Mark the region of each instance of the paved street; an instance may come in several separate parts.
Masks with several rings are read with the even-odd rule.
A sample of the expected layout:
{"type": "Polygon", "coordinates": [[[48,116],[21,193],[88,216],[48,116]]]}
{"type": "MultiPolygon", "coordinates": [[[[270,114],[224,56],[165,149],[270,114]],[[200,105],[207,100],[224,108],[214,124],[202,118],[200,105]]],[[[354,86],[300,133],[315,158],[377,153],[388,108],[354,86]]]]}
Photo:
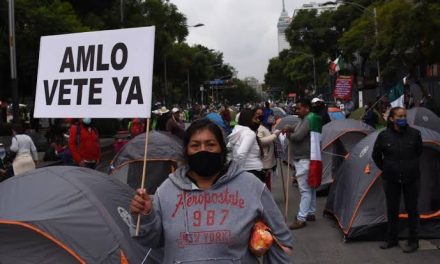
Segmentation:
{"type": "MultiPolygon", "coordinates": [[[[439,263],[440,255],[440,250],[437,249],[437,245],[440,245],[440,240],[431,241],[423,240],[420,241],[420,250],[411,254],[406,254],[398,247],[387,250],[383,250],[379,248],[379,242],[369,242],[361,241],[344,243],[342,232],[333,219],[321,216],[326,202],[326,197],[318,197],[317,202],[317,222],[308,222],[306,228],[293,231],[294,241],[294,254],[292,258],[292,263],[311,264],[325,263],[332,264],[373,263],[433,263],[439,263]]],[[[299,203],[299,193],[297,188],[290,186],[288,224],[292,222],[295,218],[299,203]]],[[[283,213],[285,207],[282,189],[281,179],[278,177],[273,180],[273,194],[280,208],[283,213]]]]}

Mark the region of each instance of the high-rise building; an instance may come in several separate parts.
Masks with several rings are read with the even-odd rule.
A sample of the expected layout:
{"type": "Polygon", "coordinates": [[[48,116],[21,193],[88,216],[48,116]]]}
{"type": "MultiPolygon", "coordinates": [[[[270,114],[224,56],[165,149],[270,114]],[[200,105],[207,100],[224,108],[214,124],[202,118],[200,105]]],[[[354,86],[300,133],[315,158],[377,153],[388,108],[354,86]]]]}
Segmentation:
{"type": "Polygon", "coordinates": [[[339,5],[340,5],[340,1],[336,1],[335,0],[336,4],[322,3],[311,2],[307,4],[303,4],[301,8],[297,9],[294,10],[293,18],[294,17],[295,17],[300,10],[316,10],[318,15],[325,11],[336,10],[339,5]]]}
{"type": "Polygon", "coordinates": [[[258,80],[254,77],[250,76],[252,77],[248,77],[244,78],[243,82],[245,83],[254,89],[257,93],[257,94],[261,95],[262,93],[262,87],[258,80]]]}
{"type": "Polygon", "coordinates": [[[278,52],[280,53],[282,50],[291,48],[290,47],[290,46],[286,39],[285,35],[285,31],[288,27],[289,26],[292,19],[289,16],[285,8],[285,4],[284,0],[282,0],[282,11],[277,24],[278,32],[278,52]]]}

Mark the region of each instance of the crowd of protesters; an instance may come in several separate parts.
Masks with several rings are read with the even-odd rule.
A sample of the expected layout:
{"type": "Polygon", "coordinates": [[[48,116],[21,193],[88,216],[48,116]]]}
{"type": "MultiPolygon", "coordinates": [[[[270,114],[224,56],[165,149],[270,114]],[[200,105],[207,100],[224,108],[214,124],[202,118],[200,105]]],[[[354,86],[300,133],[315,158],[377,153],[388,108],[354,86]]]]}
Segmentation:
{"type": "MultiPolygon", "coordinates": [[[[302,99],[286,105],[285,112],[297,115],[300,120],[295,126],[277,127],[282,116],[275,114],[273,105],[269,102],[231,106],[227,104],[202,106],[197,104],[186,110],[176,105],[169,108],[158,103],[153,109],[151,119],[132,118],[126,127],[128,136],[125,142],[145,132],[149,126],[150,130],[166,131],[183,141],[186,163],[174,173],[160,186],[152,200],[144,189],[138,189],[130,205],[132,215],[131,228],[135,230],[136,218],[140,216],[141,230],[140,235],[148,238],[153,246],[165,247],[165,259],[175,261],[192,261],[196,259],[239,260],[249,263],[257,263],[247,250],[249,237],[253,231],[253,224],[261,218],[272,231],[272,235],[279,245],[271,248],[265,257],[269,263],[288,263],[292,244],[291,234],[288,229],[294,230],[307,227],[307,222],[316,221],[316,181],[320,182],[322,167],[317,166],[321,173],[315,174],[314,144],[319,146],[321,127],[332,120],[349,117],[353,109],[347,102],[345,107],[338,102],[327,103],[322,99],[317,97],[312,99],[302,99]],[[295,169],[288,177],[296,180],[300,195],[299,209],[294,221],[287,226],[271,194],[271,182],[277,171],[279,153],[286,150],[290,151],[288,163],[295,169]],[[230,237],[223,241],[210,241],[216,245],[215,250],[196,254],[190,250],[186,250],[182,243],[191,244],[196,233],[205,231],[200,229],[204,213],[207,217],[206,228],[227,228],[230,237]],[[206,205],[192,206],[186,199],[200,199],[225,193],[234,193],[236,189],[236,201],[227,201],[228,197],[214,209],[207,210],[206,205]],[[212,214],[223,213],[223,219],[218,223],[212,214]],[[235,250],[228,250],[225,242],[237,244],[235,250]],[[235,219],[223,226],[231,210],[230,219],[235,219]],[[232,241],[235,236],[243,238],[232,241]],[[233,225],[240,222],[240,226],[233,225]]],[[[405,108],[391,108],[381,100],[366,103],[362,121],[376,128],[383,113],[389,128],[381,133],[374,147],[374,161],[384,172],[385,191],[387,200],[389,224],[386,239],[381,248],[386,249],[397,245],[395,225],[400,196],[400,189],[404,189],[405,200],[410,214],[410,240],[403,252],[414,252],[418,247],[417,231],[418,159],[421,155],[420,132],[407,126],[405,108]],[[411,152],[413,178],[395,182],[394,177],[399,169],[391,169],[387,166],[397,155],[403,155],[400,149],[392,150],[386,149],[387,142],[411,136],[419,143],[411,152]]],[[[45,161],[59,161],[65,165],[79,166],[94,169],[101,161],[100,135],[90,118],[58,120],[46,133],[49,145],[44,157],[45,161]]],[[[35,146],[31,138],[25,134],[23,128],[16,126],[13,130],[12,144],[10,150],[17,154],[12,160],[12,171],[0,163],[0,176],[17,175],[36,168],[38,160],[35,146]]]]}

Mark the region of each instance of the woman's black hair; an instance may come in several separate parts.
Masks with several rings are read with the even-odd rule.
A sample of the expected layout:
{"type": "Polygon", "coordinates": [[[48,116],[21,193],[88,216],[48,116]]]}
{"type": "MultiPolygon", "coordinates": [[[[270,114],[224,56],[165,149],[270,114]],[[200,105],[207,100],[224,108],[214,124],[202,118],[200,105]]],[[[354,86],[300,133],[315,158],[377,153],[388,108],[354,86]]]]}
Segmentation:
{"type": "Polygon", "coordinates": [[[12,126],[12,130],[15,131],[16,134],[24,134],[25,131],[24,126],[23,124],[19,123],[14,123],[12,126]]]}
{"type": "Polygon", "coordinates": [[[394,107],[390,109],[389,114],[387,120],[387,126],[388,128],[392,128],[394,125],[390,118],[395,116],[396,112],[401,109],[405,110],[405,108],[398,106],[396,107],[394,107]]]}
{"type": "Polygon", "coordinates": [[[306,107],[311,110],[312,107],[311,100],[306,98],[303,98],[299,99],[296,103],[297,105],[300,104],[305,107],[306,107]]]}
{"type": "Polygon", "coordinates": [[[257,109],[243,109],[240,113],[238,124],[242,126],[252,127],[253,123],[253,118],[255,113],[257,109]]]}
{"type": "MultiPolygon", "coordinates": [[[[238,122],[239,125],[246,126],[252,129],[254,121],[253,122],[253,118],[258,109],[263,109],[260,107],[255,107],[257,108],[249,109],[243,109],[240,113],[239,119],[238,122]]],[[[260,156],[262,157],[264,153],[263,152],[261,141],[256,134],[256,137],[257,141],[260,151],[260,156]]]]}
{"type": "Polygon", "coordinates": [[[222,157],[224,162],[226,162],[227,150],[226,144],[224,140],[223,134],[221,128],[207,118],[202,118],[194,121],[188,128],[185,132],[183,138],[184,157],[187,158],[187,153],[188,145],[192,136],[197,132],[206,129],[208,130],[214,135],[216,139],[219,143],[220,144],[222,157]]]}

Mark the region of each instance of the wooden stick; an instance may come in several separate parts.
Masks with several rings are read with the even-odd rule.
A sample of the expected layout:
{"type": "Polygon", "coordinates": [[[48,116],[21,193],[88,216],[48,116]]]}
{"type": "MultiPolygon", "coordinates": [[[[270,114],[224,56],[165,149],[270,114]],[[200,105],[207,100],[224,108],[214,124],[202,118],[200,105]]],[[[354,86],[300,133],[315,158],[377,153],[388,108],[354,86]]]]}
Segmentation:
{"type": "Polygon", "coordinates": [[[289,199],[289,187],[290,169],[290,140],[288,137],[287,140],[289,140],[288,145],[288,154],[287,169],[286,186],[286,195],[285,212],[285,216],[287,222],[288,201],[289,199]]]}
{"type": "MultiPolygon", "coordinates": [[[[145,140],[144,151],[143,174],[142,172],[142,174],[141,187],[139,188],[144,189],[146,179],[147,159],[148,139],[150,122],[150,118],[147,118],[147,123],[145,140]]],[[[135,235],[138,236],[140,227],[141,214],[138,214],[136,227],[136,231],[135,235]]]]}
{"type": "MultiPolygon", "coordinates": [[[[282,159],[278,159],[277,158],[277,163],[278,161],[279,160],[280,165],[279,165],[281,176],[282,185],[284,198],[284,200],[285,204],[287,200],[286,191],[285,182],[283,168],[283,163],[282,159]]],[[[285,217],[285,221],[287,221],[286,216],[285,217]]]]}

